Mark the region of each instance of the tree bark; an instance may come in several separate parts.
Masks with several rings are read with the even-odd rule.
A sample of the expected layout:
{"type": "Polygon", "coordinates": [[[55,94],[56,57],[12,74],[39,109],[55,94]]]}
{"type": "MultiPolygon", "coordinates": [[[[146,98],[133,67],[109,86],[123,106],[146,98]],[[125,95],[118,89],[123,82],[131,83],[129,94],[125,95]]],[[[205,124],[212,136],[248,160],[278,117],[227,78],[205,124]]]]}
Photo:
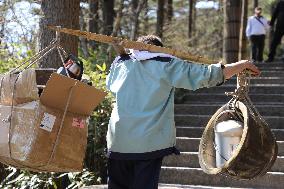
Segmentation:
{"type": "Polygon", "coordinates": [[[112,34],[113,30],[113,25],[115,16],[114,5],[114,0],[103,0],[103,20],[104,24],[103,33],[107,35],[108,35],[112,34]]]}
{"type": "Polygon", "coordinates": [[[230,63],[238,61],[239,41],[240,31],[240,27],[241,7],[241,0],[224,0],[224,30],[223,51],[223,56],[225,63],[230,63]]]}
{"type": "MultiPolygon", "coordinates": [[[[99,33],[99,4],[99,0],[88,0],[89,4],[89,32],[95,33],[99,33]]],[[[96,42],[94,41],[89,41],[89,44],[92,49],[95,49],[96,47],[96,42]]]]}
{"type": "Polygon", "coordinates": [[[197,10],[195,6],[196,4],[196,0],[193,0],[193,4],[192,8],[193,16],[192,28],[192,32],[193,34],[196,28],[197,16],[197,10]]]}
{"type": "Polygon", "coordinates": [[[139,17],[142,10],[146,2],[146,0],[132,0],[132,23],[130,39],[133,40],[135,40],[138,34],[139,28],[139,17]]]}
{"type": "MultiPolygon", "coordinates": [[[[50,41],[55,37],[55,32],[47,29],[46,25],[56,25],[68,28],[75,29],[79,29],[79,18],[80,0],[64,0],[56,1],[50,0],[46,0],[41,2],[41,8],[43,13],[43,17],[40,21],[40,48],[42,49],[49,45],[50,41]]],[[[78,38],[74,36],[64,34],[60,34],[60,43],[63,48],[69,53],[77,55],[78,51],[78,38]]],[[[63,65],[57,52],[54,51],[42,60],[39,64],[40,67],[45,68],[57,68],[63,65]]]]}
{"type": "Polygon", "coordinates": [[[145,1],[144,10],[144,15],[143,30],[143,34],[148,33],[149,29],[149,14],[148,16],[149,11],[148,0],[145,1]]]}
{"type": "MultiPolygon", "coordinates": [[[[81,49],[84,56],[85,57],[89,57],[88,45],[87,44],[87,39],[82,37],[79,37],[79,39],[80,49],[81,49]]],[[[80,17],[79,22],[80,26],[80,30],[85,31],[86,29],[86,23],[84,19],[84,14],[85,16],[84,10],[82,7],[80,10],[80,17]]]]}
{"type": "Polygon", "coordinates": [[[121,27],[121,22],[123,14],[124,2],[124,0],[120,0],[119,6],[117,12],[117,14],[115,22],[113,31],[112,36],[117,36],[119,31],[121,27]]]}
{"type": "Polygon", "coordinates": [[[169,24],[171,22],[174,15],[173,14],[173,0],[168,0],[167,3],[167,18],[169,24]]]}
{"type": "Polygon", "coordinates": [[[242,12],[241,21],[240,32],[239,49],[239,60],[243,59],[247,59],[248,58],[247,47],[246,28],[247,24],[248,10],[248,0],[242,0],[242,12]]]}
{"type": "Polygon", "coordinates": [[[189,0],[189,9],[188,24],[188,38],[191,38],[192,36],[193,21],[193,12],[194,0],[189,0]]]}
{"type": "Polygon", "coordinates": [[[157,35],[162,38],[163,37],[163,33],[164,19],[164,9],[165,1],[161,0],[158,0],[157,16],[156,34],[157,35]]]}
{"type": "Polygon", "coordinates": [[[258,0],[254,0],[253,5],[253,9],[258,6],[258,0]]]}

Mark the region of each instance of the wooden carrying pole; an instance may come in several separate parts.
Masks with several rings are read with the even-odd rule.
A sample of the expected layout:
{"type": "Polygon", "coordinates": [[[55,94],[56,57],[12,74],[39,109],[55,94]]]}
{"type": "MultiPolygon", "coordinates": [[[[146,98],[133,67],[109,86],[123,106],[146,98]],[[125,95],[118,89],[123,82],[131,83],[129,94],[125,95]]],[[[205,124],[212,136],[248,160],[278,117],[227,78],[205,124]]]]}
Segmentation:
{"type": "Polygon", "coordinates": [[[163,53],[178,57],[179,58],[190,61],[194,63],[206,64],[210,64],[217,63],[216,61],[210,60],[201,56],[197,56],[184,52],[177,50],[176,50],[169,48],[161,47],[153,45],[145,44],[140,42],[132,41],[116,37],[99,34],[83,31],[64,28],[59,27],[49,25],[51,26],[46,26],[50,29],[59,32],[63,33],[80,37],[82,37],[99,42],[104,43],[114,44],[118,44],[125,48],[138,50],[142,50],[159,53],[163,53]]]}

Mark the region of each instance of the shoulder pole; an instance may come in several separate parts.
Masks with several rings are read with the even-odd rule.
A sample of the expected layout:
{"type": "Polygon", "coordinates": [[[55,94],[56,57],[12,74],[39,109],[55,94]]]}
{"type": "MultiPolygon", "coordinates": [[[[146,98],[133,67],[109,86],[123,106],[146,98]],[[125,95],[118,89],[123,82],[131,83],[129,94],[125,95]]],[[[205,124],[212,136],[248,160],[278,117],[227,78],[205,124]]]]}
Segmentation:
{"type": "Polygon", "coordinates": [[[217,61],[211,60],[208,59],[201,56],[192,55],[192,54],[185,52],[184,52],[169,48],[161,47],[153,45],[145,44],[140,42],[132,41],[116,37],[99,34],[83,31],[70,29],[49,25],[48,28],[55,31],[63,33],[80,37],[82,37],[99,42],[103,43],[114,44],[119,44],[121,47],[131,49],[139,50],[143,50],[153,52],[170,54],[171,55],[194,63],[205,64],[210,64],[217,63],[217,61]]]}

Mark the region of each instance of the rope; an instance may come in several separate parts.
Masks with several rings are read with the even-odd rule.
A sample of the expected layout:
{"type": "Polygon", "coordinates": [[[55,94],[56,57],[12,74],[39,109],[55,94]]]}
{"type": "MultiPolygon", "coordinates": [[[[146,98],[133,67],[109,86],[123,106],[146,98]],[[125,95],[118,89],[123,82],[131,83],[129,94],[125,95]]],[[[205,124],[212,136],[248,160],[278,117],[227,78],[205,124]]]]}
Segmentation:
{"type": "MultiPolygon", "coordinates": [[[[1,99],[1,95],[3,87],[3,82],[5,75],[9,74],[10,76],[16,73],[14,72],[23,66],[26,65],[18,74],[17,72],[17,77],[14,82],[13,84],[12,97],[12,101],[10,114],[9,121],[10,122],[9,127],[8,144],[9,152],[9,156],[11,160],[15,163],[14,167],[15,166],[21,169],[24,168],[28,168],[32,170],[43,171],[45,170],[41,169],[39,168],[41,168],[49,165],[53,158],[57,148],[59,140],[59,136],[62,130],[63,124],[64,126],[64,121],[67,113],[74,87],[77,85],[77,81],[72,88],[71,86],[68,98],[66,104],[61,122],[53,148],[49,158],[46,164],[41,166],[33,167],[22,164],[19,160],[15,159],[12,154],[11,144],[12,126],[13,115],[16,84],[21,72],[22,73],[25,70],[29,68],[39,61],[44,57],[49,54],[52,50],[56,48],[62,62],[64,69],[65,69],[63,56],[67,56],[67,54],[64,50],[60,45],[58,39],[53,39],[48,46],[33,56],[28,60],[25,61],[15,68],[11,70],[2,76],[0,86],[0,101],[1,99]],[[64,55],[62,55],[61,51],[62,51],[64,55]]],[[[66,70],[67,76],[70,77],[67,70],[66,70]]]]}
{"type": "Polygon", "coordinates": [[[2,78],[1,77],[0,90],[0,101],[1,103],[2,95],[2,90],[4,78],[4,74],[2,78]]]}
{"type": "Polygon", "coordinates": [[[57,46],[57,50],[61,60],[63,64],[63,68],[64,68],[66,73],[68,77],[70,77],[69,73],[67,69],[64,64],[64,60],[62,55],[58,47],[57,46]]]}
{"type": "Polygon", "coordinates": [[[55,43],[56,41],[56,39],[53,39],[47,47],[42,50],[38,53],[33,56],[29,59],[25,61],[15,68],[8,72],[6,73],[11,73],[18,69],[24,65],[32,61],[32,62],[38,60],[39,60],[39,59],[41,56],[41,52],[44,52],[50,48],[57,43],[55,43]]]}
{"type": "Polygon", "coordinates": [[[56,138],[55,143],[52,149],[52,152],[46,165],[44,166],[48,166],[52,160],[56,151],[58,145],[59,139],[59,137],[61,133],[64,123],[66,115],[68,111],[68,106],[69,108],[71,98],[73,93],[74,88],[77,84],[77,81],[71,88],[69,94],[66,104],[63,115],[60,125],[56,138]]]}

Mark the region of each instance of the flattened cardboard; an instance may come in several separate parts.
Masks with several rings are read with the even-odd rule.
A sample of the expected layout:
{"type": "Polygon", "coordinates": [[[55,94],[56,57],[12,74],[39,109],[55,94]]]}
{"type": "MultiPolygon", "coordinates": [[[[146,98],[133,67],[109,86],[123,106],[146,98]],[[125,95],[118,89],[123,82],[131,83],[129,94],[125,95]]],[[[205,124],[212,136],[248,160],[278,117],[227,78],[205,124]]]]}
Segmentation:
{"type": "Polygon", "coordinates": [[[69,78],[65,76],[57,74],[58,73],[53,73],[48,81],[44,90],[40,98],[41,104],[58,109],[64,111],[66,106],[67,100],[72,87],[74,87],[69,106],[67,111],[81,115],[91,115],[92,112],[104,98],[107,93],[74,79],[69,78]]]}
{"type": "Polygon", "coordinates": [[[36,79],[36,74],[35,69],[28,69],[18,74],[6,74],[0,75],[0,104],[3,105],[12,105],[12,101],[14,105],[21,104],[33,101],[39,99],[37,86],[36,79]],[[13,100],[12,97],[14,97],[15,98],[13,100]],[[14,92],[14,96],[13,95],[14,92]]]}
{"type": "Polygon", "coordinates": [[[0,105],[0,111],[1,109],[0,116],[0,156],[3,156],[8,157],[9,155],[9,148],[7,144],[8,144],[9,136],[10,117],[11,113],[11,107],[9,106],[0,105]]]}

